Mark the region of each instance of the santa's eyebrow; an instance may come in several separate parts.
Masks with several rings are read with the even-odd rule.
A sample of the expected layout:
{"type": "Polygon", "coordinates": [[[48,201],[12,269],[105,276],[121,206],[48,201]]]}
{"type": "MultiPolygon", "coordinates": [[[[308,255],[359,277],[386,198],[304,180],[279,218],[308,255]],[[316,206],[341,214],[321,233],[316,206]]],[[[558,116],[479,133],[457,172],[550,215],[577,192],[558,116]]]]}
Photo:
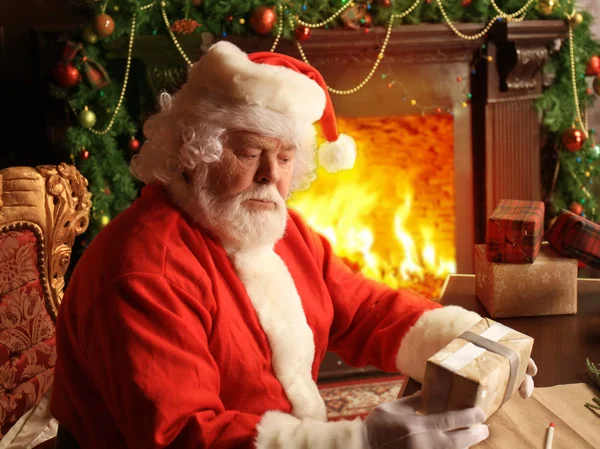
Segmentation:
{"type": "MultiPolygon", "coordinates": [[[[240,137],[238,141],[236,142],[240,150],[246,147],[252,147],[263,150],[268,150],[273,148],[273,145],[262,140],[258,138],[249,136],[240,137]]],[[[280,151],[293,151],[296,149],[295,145],[284,142],[284,144],[280,151]]]]}

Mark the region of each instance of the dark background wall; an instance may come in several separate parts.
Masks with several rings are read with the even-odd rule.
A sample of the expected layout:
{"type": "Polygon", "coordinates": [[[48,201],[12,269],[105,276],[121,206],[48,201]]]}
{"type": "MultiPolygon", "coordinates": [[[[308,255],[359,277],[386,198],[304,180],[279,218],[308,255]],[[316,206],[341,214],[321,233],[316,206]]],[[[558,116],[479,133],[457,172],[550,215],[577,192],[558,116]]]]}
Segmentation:
{"type": "Polygon", "coordinates": [[[62,133],[68,123],[68,115],[63,102],[51,99],[48,94],[50,72],[59,59],[62,51],[62,46],[59,40],[80,27],[87,18],[88,10],[67,0],[0,0],[0,168],[19,165],[51,164],[69,160],[68,154],[60,144],[63,139],[62,133]],[[62,125],[57,127],[49,125],[62,125]]]}

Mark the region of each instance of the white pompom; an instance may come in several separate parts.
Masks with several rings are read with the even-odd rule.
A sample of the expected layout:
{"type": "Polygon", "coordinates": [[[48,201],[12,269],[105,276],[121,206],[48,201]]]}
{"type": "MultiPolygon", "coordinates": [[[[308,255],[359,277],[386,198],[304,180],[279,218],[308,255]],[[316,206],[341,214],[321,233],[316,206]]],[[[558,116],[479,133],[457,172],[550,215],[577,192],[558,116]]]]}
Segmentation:
{"type": "Polygon", "coordinates": [[[330,173],[334,173],[341,170],[347,170],[353,168],[356,160],[357,153],[355,140],[351,136],[344,134],[340,134],[338,138],[335,142],[328,142],[321,145],[318,154],[318,163],[330,173]]]}

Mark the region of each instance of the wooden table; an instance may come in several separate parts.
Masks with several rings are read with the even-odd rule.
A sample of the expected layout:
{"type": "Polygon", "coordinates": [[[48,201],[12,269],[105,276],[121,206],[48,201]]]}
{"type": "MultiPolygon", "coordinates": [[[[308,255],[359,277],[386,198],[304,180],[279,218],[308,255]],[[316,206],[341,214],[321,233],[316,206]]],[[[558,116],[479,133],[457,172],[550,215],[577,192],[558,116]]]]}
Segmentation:
{"type": "MultiPolygon", "coordinates": [[[[595,362],[600,364],[600,279],[578,279],[578,313],[574,315],[527,317],[496,320],[535,339],[532,356],[539,369],[534,381],[537,387],[547,387],[562,384],[569,384],[583,382],[587,379],[586,357],[595,362]]],[[[441,303],[445,305],[458,305],[476,312],[485,317],[490,316],[475,296],[475,275],[450,275],[447,279],[441,297],[441,303]]],[[[420,389],[420,384],[411,379],[402,393],[406,397],[420,389]]]]}

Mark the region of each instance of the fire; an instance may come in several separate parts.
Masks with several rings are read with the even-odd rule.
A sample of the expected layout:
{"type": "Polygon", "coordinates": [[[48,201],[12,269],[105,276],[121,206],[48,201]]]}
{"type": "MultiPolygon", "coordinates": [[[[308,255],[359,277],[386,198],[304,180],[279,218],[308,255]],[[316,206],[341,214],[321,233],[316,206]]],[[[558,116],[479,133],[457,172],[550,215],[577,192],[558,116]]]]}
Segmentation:
{"type": "MultiPolygon", "coordinates": [[[[289,203],[291,207],[300,212],[312,227],[329,239],[335,252],[354,270],[394,288],[408,287],[433,298],[437,297],[445,276],[456,271],[453,241],[453,222],[449,239],[449,232],[438,233],[435,228],[449,209],[453,210],[452,188],[444,194],[440,188],[434,185],[430,190],[439,197],[452,197],[452,201],[440,202],[440,207],[428,212],[430,220],[422,219],[422,208],[416,208],[414,203],[427,194],[427,188],[418,186],[418,182],[411,182],[420,171],[414,166],[410,175],[399,176],[398,169],[390,170],[373,159],[373,151],[368,151],[376,138],[371,134],[366,135],[356,131],[375,120],[394,120],[394,135],[398,132],[398,122],[407,121],[405,117],[381,119],[373,118],[346,119],[344,129],[355,128],[351,133],[357,141],[359,156],[356,167],[350,171],[333,174],[318,171],[318,178],[307,191],[295,193],[289,203]]],[[[381,126],[384,136],[387,127],[381,126]]],[[[420,169],[428,170],[428,163],[420,169]]]]}

